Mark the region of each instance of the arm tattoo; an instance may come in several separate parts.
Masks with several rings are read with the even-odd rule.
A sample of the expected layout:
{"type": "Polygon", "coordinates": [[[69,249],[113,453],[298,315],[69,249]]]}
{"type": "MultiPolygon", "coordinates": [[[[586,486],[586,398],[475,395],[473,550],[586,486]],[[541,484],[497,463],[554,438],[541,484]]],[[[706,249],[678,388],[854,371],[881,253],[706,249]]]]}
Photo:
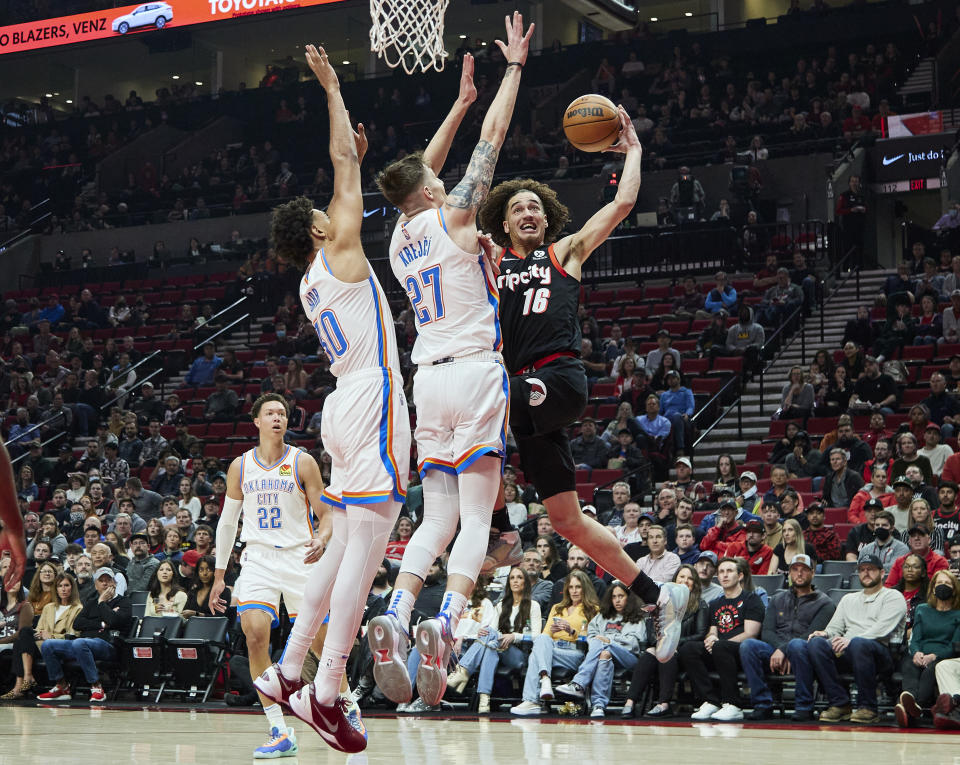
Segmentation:
{"type": "Polygon", "coordinates": [[[498,150],[490,141],[481,140],[474,151],[463,179],[451,192],[447,198],[447,204],[452,208],[470,209],[477,208],[486,197],[490,189],[498,156],[498,150]]]}

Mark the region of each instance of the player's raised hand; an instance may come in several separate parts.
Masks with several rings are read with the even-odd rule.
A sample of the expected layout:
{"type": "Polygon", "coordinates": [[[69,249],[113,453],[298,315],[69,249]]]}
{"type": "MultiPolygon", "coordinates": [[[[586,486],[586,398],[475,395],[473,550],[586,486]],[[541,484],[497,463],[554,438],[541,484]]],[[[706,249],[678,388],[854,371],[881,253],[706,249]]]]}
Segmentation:
{"type": "Polygon", "coordinates": [[[474,103],[477,97],[477,90],[473,79],[475,68],[475,62],[472,54],[466,53],[463,58],[462,68],[460,81],[459,98],[460,102],[468,105],[474,103]]]}
{"type": "Polygon", "coordinates": [[[365,129],[362,123],[358,123],[357,128],[353,133],[358,159],[358,164],[362,163],[364,157],[368,147],[368,140],[365,133],[365,129]]]}
{"type": "Polygon", "coordinates": [[[491,235],[482,232],[478,232],[478,240],[484,257],[490,267],[495,278],[500,273],[499,264],[502,255],[503,249],[494,242],[491,235]]]}
{"type": "Polygon", "coordinates": [[[327,54],[322,46],[318,48],[310,43],[305,46],[307,64],[325,90],[335,89],[339,87],[339,83],[337,75],[333,67],[329,62],[327,54]]]}
{"type": "Polygon", "coordinates": [[[531,23],[526,33],[523,32],[523,16],[516,10],[512,16],[505,17],[505,21],[507,42],[505,43],[498,39],[494,41],[505,57],[508,63],[513,63],[525,64],[527,58],[530,40],[536,24],[531,23]]]}
{"type": "Polygon", "coordinates": [[[621,124],[621,128],[619,137],[616,143],[607,148],[605,151],[617,153],[626,153],[632,150],[637,150],[642,152],[642,148],[634,126],[623,106],[619,104],[618,109],[618,114],[621,124]]]}

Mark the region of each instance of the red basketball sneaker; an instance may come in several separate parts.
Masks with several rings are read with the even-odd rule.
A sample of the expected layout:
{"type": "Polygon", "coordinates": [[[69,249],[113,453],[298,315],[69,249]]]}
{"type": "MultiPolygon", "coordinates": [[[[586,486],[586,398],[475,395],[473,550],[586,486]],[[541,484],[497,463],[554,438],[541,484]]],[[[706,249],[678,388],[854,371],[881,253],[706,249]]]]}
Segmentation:
{"type": "Polygon", "coordinates": [[[274,663],[252,681],[258,691],[275,703],[279,703],[285,706],[289,706],[289,698],[303,686],[303,682],[299,679],[291,681],[284,676],[278,664],[274,663]]]}
{"type": "Polygon", "coordinates": [[[345,753],[356,753],[364,750],[367,745],[367,733],[360,716],[350,714],[345,700],[339,696],[331,706],[320,705],[315,695],[315,687],[312,683],[303,687],[289,698],[288,705],[293,714],[313,728],[332,748],[345,753]]]}

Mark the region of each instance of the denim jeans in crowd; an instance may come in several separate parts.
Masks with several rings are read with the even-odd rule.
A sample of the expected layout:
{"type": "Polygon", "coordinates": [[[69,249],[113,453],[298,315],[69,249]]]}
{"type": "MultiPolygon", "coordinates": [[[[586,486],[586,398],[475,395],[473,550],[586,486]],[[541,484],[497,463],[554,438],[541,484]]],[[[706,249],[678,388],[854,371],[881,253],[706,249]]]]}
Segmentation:
{"type": "Polygon", "coordinates": [[[813,668],[831,706],[846,706],[850,704],[849,692],[839,677],[840,671],[851,671],[858,690],[858,707],[876,711],[878,706],[876,688],[878,677],[891,674],[893,665],[888,647],[876,640],[865,638],[853,638],[842,655],[837,658],[828,638],[816,637],[807,642],[813,668]]]}
{"type": "Polygon", "coordinates": [[[548,676],[554,666],[572,670],[578,669],[584,659],[584,654],[577,648],[575,643],[566,641],[554,641],[549,635],[541,634],[535,637],[526,673],[522,696],[523,700],[535,703],[539,702],[539,681],[541,672],[546,672],[548,676]]]}
{"type": "Polygon", "coordinates": [[[637,662],[637,656],[625,648],[612,642],[608,644],[593,637],[588,642],[588,651],[573,679],[574,682],[585,688],[591,686],[591,706],[600,706],[605,708],[609,702],[614,676],[615,664],[627,669],[633,669],[637,662]],[[611,659],[601,659],[600,654],[606,650],[611,654],[611,659]]]}
{"type": "Polygon", "coordinates": [[[772,694],[766,680],[766,676],[769,666],[769,660],[775,649],[770,644],[758,639],[748,638],[741,642],[739,649],[740,659],[750,690],[751,703],[753,707],[766,708],[771,708],[773,704],[772,694]]]}
{"type": "Polygon", "coordinates": [[[61,659],[72,659],[79,664],[88,683],[97,683],[99,679],[96,663],[97,659],[106,660],[115,658],[115,650],[112,644],[99,638],[80,638],[73,640],[59,640],[53,639],[44,641],[41,645],[41,653],[45,662],[50,680],[55,683],[61,681],[64,677],[61,659]]]}
{"type": "Polygon", "coordinates": [[[476,639],[460,658],[459,663],[471,676],[479,669],[477,692],[483,694],[491,694],[496,671],[501,664],[512,670],[522,667],[526,657],[517,645],[512,644],[501,652],[496,651],[500,635],[497,630],[490,628],[490,632],[484,637],[476,639]]]}
{"type": "Polygon", "coordinates": [[[812,710],[814,702],[814,669],[809,650],[809,642],[803,639],[795,638],[788,643],[785,650],[785,654],[791,666],[791,670],[795,679],[795,697],[794,706],[795,710],[804,711],[812,710]]]}
{"type": "Polygon", "coordinates": [[[685,421],[682,413],[675,412],[668,415],[668,418],[671,423],[671,434],[673,438],[675,449],[680,450],[685,449],[685,421]]]}

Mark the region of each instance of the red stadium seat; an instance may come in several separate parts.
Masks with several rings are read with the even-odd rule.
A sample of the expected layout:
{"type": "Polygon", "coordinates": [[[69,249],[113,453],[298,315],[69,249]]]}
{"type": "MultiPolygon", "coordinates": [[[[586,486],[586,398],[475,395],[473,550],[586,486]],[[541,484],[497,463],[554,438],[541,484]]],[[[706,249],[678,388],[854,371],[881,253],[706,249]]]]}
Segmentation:
{"type": "Polygon", "coordinates": [[[585,483],[581,484],[577,484],[576,487],[578,498],[583,501],[588,503],[593,501],[593,493],[595,486],[593,483],[585,483]]]}
{"type": "Polygon", "coordinates": [[[772,444],[754,443],[748,445],[746,449],[745,461],[750,462],[767,462],[772,451],[772,444]]]}

